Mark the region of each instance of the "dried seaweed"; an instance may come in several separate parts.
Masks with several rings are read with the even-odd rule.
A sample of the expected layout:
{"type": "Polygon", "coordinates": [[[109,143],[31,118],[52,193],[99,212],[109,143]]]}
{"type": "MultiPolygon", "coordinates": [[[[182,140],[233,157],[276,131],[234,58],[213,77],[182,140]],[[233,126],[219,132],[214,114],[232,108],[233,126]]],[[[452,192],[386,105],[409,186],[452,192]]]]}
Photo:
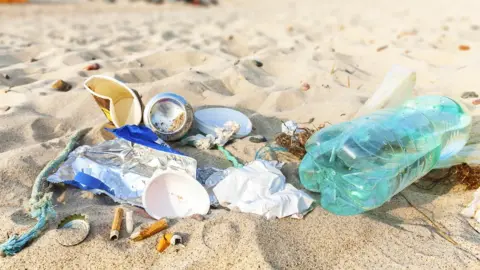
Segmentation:
{"type": "Polygon", "coordinates": [[[478,189],[480,186],[480,166],[477,166],[473,167],[465,163],[459,165],[457,165],[450,168],[450,172],[454,177],[456,182],[460,184],[465,185],[467,190],[471,190],[478,189]]]}
{"type": "Polygon", "coordinates": [[[289,153],[293,154],[295,156],[300,159],[304,157],[306,153],[305,146],[309,138],[316,132],[325,127],[325,123],[317,127],[312,128],[314,129],[308,128],[303,128],[299,131],[295,131],[293,137],[285,133],[280,133],[275,136],[275,141],[278,145],[287,149],[289,153]]]}
{"type": "Polygon", "coordinates": [[[428,174],[423,178],[431,183],[426,186],[422,184],[416,183],[415,186],[422,189],[426,190],[430,190],[434,188],[437,184],[442,183],[448,184],[463,185],[466,190],[474,190],[480,188],[480,166],[471,166],[465,163],[457,165],[450,167],[446,174],[439,178],[433,178],[428,174]]]}

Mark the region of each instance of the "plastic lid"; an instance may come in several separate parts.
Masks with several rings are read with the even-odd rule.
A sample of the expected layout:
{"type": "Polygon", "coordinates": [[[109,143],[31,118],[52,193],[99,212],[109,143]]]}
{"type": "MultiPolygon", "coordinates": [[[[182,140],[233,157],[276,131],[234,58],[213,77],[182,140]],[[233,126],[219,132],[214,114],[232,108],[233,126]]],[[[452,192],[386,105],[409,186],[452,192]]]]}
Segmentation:
{"type": "Polygon", "coordinates": [[[185,217],[195,214],[199,214],[204,215],[208,213],[210,206],[210,200],[207,192],[202,185],[189,175],[185,173],[176,171],[168,170],[155,175],[152,178],[148,183],[144,191],[142,199],[144,208],[149,215],[156,219],[185,217]]]}
{"type": "Polygon", "coordinates": [[[236,138],[241,138],[246,136],[250,134],[252,130],[252,124],[250,120],[247,116],[240,112],[232,109],[226,108],[206,108],[208,109],[197,110],[194,115],[197,127],[202,133],[215,135],[215,128],[219,127],[223,127],[226,122],[230,121],[234,121],[240,125],[240,130],[233,136],[236,138]]]}

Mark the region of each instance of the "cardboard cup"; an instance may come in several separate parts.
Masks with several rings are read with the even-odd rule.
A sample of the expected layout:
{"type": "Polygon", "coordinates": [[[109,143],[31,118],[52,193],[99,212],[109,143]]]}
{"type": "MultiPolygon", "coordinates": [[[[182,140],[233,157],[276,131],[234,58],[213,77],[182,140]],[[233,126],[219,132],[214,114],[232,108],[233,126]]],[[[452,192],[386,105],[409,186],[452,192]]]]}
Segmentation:
{"type": "Polygon", "coordinates": [[[131,89],[123,83],[113,78],[99,75],[93,75],[85,81],[84,86],[93,96],[95,100],[109,121],[117,128],[127,125],[139,125],[142,119],[142,110],[141,103],[139,99],[132,89],[131,89]]]}

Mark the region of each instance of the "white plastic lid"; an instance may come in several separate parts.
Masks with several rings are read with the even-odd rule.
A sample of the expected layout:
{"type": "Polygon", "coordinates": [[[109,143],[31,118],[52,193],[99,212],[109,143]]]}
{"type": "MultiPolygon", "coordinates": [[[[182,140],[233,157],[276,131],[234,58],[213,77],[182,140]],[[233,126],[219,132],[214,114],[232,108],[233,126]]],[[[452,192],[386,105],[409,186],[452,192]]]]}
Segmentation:
{"type": "Polygon", "coordinates": [[[204,215],[208,213],[210,206],[210,200],[207,192],[202,185],[189,175],[182,172],[167,170],[153,176],[146,186],[142,197],[143,205],[147,213],[155,219],[168,218],[176,218],[189,216],[195,214],[199,214],[204,215]]]}
{"type": "Polygon", "coordinates": [[[219,127],[223,127],[226,122],[230,121],[234,121],[240,125],[240,130],[233,136],[236,138],[241,138],[247,136],[251,133],[252,129],[252,124],[250,120],[247,116],[240,112],[232,109],[226,108],[209,108],[196,111],[194,115],[197,127],[202,133],[215,135],[215,128],[219,127]]]}

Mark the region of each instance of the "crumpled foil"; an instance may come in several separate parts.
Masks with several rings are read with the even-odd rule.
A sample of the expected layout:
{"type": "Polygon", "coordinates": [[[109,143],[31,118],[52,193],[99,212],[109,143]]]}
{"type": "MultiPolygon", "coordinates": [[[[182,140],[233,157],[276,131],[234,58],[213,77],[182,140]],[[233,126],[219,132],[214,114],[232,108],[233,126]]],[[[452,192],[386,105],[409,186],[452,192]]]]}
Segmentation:
{"type": "Polygon", "coordinates": [[[108,187],[114,191],[114,196],[101,189],[89,189],[89,191],[97,194],[102,193],[108,195],[117,202],[126,203],[142,207],[142,195],[148,181],[157,170],[171,170],[182,171],[196,178],[197,161],[189,157],[167,152],[157,150],[119,138],[113,140],[107,141],[94,146],[80,146],[70,154],[68,158],[60,167],[57,172],[48,177],[47,181],[54,183],[59,183],[74,180],[77,173],[82,172],[96,178],[102,182],[108,187]]]}

